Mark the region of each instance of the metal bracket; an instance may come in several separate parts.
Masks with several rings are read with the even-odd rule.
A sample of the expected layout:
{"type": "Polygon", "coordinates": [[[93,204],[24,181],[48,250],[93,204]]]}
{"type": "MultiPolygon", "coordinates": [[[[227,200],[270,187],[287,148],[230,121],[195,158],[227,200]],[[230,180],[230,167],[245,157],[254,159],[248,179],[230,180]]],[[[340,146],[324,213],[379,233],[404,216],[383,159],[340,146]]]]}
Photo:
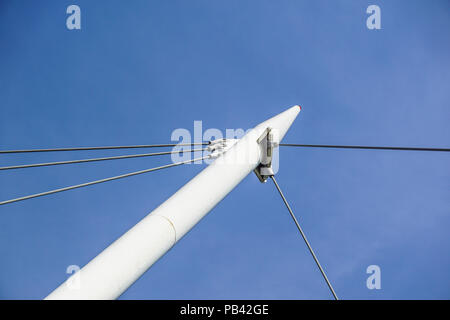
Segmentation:
{"type": "Polygon", "coordinates": [[[274,175],[272,167],[272,161],[273,149],[279,145],[273,142],[273,134],[269,126],[258,139],[257,142],[262,149],[262,157],[261,162],[258,167],[254,171],[254,172],[258,178],[261,183],[265,183],[269,177],[274,175]]]}

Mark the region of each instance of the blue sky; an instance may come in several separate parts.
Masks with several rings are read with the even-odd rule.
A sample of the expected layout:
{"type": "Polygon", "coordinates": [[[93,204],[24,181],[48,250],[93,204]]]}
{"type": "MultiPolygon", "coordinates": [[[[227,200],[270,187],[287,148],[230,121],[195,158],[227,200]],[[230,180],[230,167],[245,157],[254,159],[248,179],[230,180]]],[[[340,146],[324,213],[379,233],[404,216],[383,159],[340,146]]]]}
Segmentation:
{"type": "MultiPolygon", "coordinates": [[[[450,9],[448,1],[148,1],[13,1],[0,3],[0,145],[1,149],[167,143],[174,128],[193,129],[193,120],[202,120],[204,128],[249,128],[297,103],[304,108],[285,138],[284,142],[449,147],[450,61],[450,9]],[[71,3],[81,6],[82,30],[66,30],[66,9],[71,3]],[[371,3],[381,6],[381,30],[367,30],[365,10],[371,3]]],[[[450,299],[450,243],[448,232],[450,225],[450,175],[448,154],[440,153],[303,149],[285,148],[280,151],[280,169],[277,178],[339,296],[344,299],[450,299]],[[366,268],[373,263],[381,267],[381,290],[366,289],[366,268]]],[[[120,298],[127,299],[325,299],[332,297],[272,184],[262,184],[251,174],[225,199],[120,298]]],[[[66,266],[84,265],[202,169],[200,165],[189,165],[0,207],[0,299],[42,299],[67,278],[66,266]]],[[[162,157],[0,172],[0,200],[7,199],[169,163],[170,157],[162,157]]],[[[137,150],[121,151],[1,155],[0,165],[133,153],[137,150]]]]}

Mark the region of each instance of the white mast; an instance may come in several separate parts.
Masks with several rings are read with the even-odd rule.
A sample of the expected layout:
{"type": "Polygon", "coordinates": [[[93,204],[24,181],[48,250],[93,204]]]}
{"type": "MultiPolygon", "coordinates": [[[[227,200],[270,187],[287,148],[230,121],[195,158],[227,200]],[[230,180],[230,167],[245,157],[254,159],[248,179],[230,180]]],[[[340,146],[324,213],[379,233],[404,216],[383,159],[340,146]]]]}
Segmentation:
{"type": "Polygon", "coordinates": [[[154,263],[163,255],[212,209],[234,188],[266,158],[265,149],[260,146],[261,139],[269,132],[273,133],[272,144],[278,145],[301,110],[300,106],[295,106],[261,123],[250,131],[241,139],[220,155],[215,161],[202,171],[157,208],[108,247],[79,271],[68,279],[50,294],[46,299],[116,299],[129,287],[154,263]],[[77,277],[78,285],[71,285],[74,281],[73,277],[77,277]]]}

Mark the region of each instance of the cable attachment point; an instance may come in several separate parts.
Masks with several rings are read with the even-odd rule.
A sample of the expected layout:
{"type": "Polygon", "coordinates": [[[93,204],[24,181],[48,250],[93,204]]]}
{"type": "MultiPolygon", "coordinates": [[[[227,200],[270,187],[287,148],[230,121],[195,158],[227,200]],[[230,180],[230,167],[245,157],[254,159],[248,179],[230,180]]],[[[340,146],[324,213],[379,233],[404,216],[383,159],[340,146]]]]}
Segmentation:
{"type": "Polygon", "coordinates": [[[217,139],[215,140],[211,140],[208,145],[207,149],[210,153],[211,158],[215,158],[214,159],[218,157],[230,149],[239,139],[217,139]]]}
{"type": "Polygon", "coordinates": [[[273,149],[278,147],[278,143],[274,142],[274,139],[272,130],[269,126],[258,139],[257,142],[261,149],[261,161],[258,167],[253,171],[256,175],[261,183],[265,183],[269,177],[275,175],[272,167],[272,163],[273,149]]]}

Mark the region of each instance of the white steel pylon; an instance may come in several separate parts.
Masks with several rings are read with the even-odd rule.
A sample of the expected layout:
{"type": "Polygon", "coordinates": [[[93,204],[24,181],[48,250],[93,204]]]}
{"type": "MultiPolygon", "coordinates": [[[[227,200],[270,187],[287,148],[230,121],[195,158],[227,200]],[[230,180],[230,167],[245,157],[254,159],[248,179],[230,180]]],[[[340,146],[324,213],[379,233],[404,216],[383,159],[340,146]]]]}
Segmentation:
{"type": "MultiPolygon", "coordinates": [[[[271,167],[266,164],[268,149],[260,143],[267,135],[266,144],[270,141],[270,147],[278,145],[301,110],[301,106],[295,106],[259,124],[238,141],[218,155],[214,161],[173,195],[103,251],[80,270],[69,278],[49,295],[45,299],[116,299],[210,211],[252,171],[262,166],[270,173],[271,167]],[[79,277],[79,286],[73,286],[73,277],[79,277]]],[[[265,176],[258,175],[261,180],[265,176]]],[[[257,172],[264,174],[264,170],[257,172]]]]}

